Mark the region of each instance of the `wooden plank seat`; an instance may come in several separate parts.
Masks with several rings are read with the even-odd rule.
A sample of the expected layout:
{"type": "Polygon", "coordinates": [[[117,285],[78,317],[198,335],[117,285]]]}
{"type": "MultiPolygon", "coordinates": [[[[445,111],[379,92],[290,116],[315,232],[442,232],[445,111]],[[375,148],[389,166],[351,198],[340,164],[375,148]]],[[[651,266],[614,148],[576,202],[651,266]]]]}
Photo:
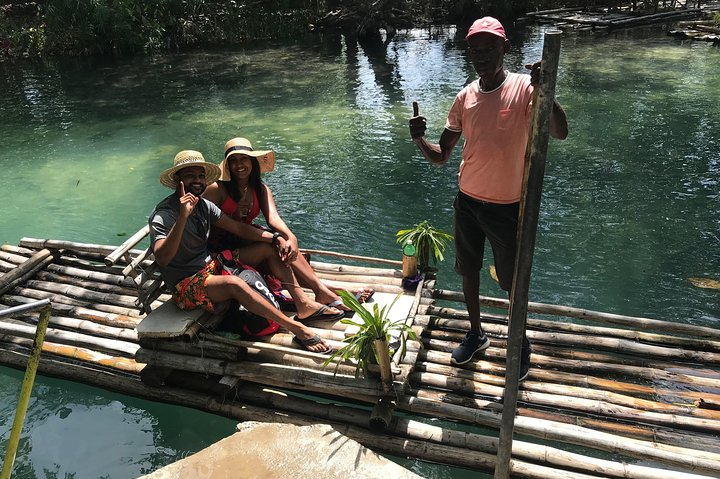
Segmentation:
{"type": "Polygon", "coordinates": [[[122,259],[127,263],[122,272],[125,277],[132,278],[138,292],[138,297],[135,303],[139,310],[147,315],[137,326],[139,340],[148,339],[161,339],[182,338],[189,339],[195,336],[202,325],[206,324],[213,315],[199,309],[186,311],[181,309],[171,301],[167,301],[157,308],[153,309],[152,305],[162,294],[167,293],[156,262],[150,247],[133,256],[131,252],[134,247],[149,235],[149,226],[145,225],[121,245],[105,257],[106,266],[112,266],[122,259]]]}

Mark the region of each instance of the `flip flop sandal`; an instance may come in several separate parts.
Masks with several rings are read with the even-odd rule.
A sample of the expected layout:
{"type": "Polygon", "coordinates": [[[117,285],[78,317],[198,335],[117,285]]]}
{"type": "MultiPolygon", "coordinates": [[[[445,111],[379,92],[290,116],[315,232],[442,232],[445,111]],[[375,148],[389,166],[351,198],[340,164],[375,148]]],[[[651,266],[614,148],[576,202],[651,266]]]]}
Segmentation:
{"type": "Polygon", "coordinates": [[[310,315],[304,318],[300,318],[299,315],[295,317],[296,320],[303,323],[307,323],[313,321],[318,321],[323,320],[327,321],[341,319],[345,317],[345,311],[341,311],[337,313],[322,314],[326,311],[331,307],[327,305],[323,305],[316,311],[310,315]]]}
{"type": "Polygon", "coordinates": [[[293,342],[297,344],[307,351],[316,353],[325,354],[332,354],[334,351],[334,349],[328,345],[326,351],[312,351],[308,348],[317,344],[322,344],[322,340],[317,334],[312,337],[304,340],[296,336],[293,337],[293,342]]]}

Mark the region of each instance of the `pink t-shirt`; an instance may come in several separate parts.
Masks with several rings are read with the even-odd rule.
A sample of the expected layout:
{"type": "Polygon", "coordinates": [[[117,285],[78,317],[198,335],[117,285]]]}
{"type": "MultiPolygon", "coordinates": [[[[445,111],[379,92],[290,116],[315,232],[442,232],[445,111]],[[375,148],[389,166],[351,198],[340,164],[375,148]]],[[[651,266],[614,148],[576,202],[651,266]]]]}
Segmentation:
{"type": "Polygon", "coordinates": [[[506,204],[520,201],[524,166],[524,158],[528,135],[531,102],[533,88],[530,83],[530,75],[509,73],[503,84],[491,92],[480,92],[479,81],[474,81],[459,92],[449,112],[445,128],[457,132],[462,132],[465,139],[459,173],[459,187],[462,192],[474,198],[494,203],[506,204]]]}

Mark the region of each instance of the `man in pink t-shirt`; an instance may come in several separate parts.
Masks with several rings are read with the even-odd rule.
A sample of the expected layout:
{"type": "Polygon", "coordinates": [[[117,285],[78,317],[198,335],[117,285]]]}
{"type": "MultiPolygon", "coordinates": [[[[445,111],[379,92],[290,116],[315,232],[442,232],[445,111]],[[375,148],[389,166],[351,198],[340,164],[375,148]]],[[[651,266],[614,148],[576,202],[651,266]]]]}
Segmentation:
{"type": "MultiPolygon", "coordinates": [[[[426,159],[435,164],[446,164],[461,135],[465,138],[459,175],[459,191],[454,203],[454,219],[456,256],[455,269],[462,277],[464,294],[471,326],[460,346],[453,350],[451,360],[455,365],[470,362],[474,354],[487,348],[490,343],[481,326],[479,306],[479,272],[482,267],[485,239],[491,244],[500,286],[509,293],[512,285],[516,247],[517,227],[533,88],[539,79],[540,62],[526,66],[532,74],[514,74],[504,69],[503,60],[510,47],[502,24],[495,18],[485,17],[474,21],[466,37],[469,57],[479,78],[468,85],[457,95],[448,115],[446,124],[438,145],[425,140],[426,119],[420,115],[417,103],[413,102],[413,116],[410,120],[410,134],[426,159]]],[[[561,106],[555,101],[551,117],[550,134],[557,139],[567,138],[567,118],[561,106]]],[[[520,380],[527,378],[530,362],[530,343],[525,336],[522,350],[520,380]]]]}

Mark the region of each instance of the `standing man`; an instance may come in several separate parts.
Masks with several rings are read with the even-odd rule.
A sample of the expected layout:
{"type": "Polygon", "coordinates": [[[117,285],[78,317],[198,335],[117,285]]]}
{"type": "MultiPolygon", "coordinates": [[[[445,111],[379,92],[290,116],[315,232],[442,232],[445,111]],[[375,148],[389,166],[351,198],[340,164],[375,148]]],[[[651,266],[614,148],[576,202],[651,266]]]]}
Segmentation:
{"type": "Polygon", "coordinates": [[[310,352],[329,353],[331,348],[306,326],[293,318],[288,318],[240,278],[233,275],[223,275],[221,261],[211,255],[207,245],[210,226],[215,225],[254,242],[249,246],[233,250],[232,258],[235,263],[256,266],[260,263],[266,263],[274,276],[280,280],[293,298],[299,316],[307,317],[320,311],[329,309],[337,315],[335,319],[345,316],[343,312],[310,300],[296,281],[291,269],[285,263],[290,248],[284,238],[278,234],[235,221],[224,215],[216,205],[201,197],[208,183],[216,181],[220,175],[219,166],[205,161],[201,153],[186,149],[175,156],[174,166],[161,173],[160,183],[176,191],[159,203],[149,217],[151,245],[163,279],[172,292],[172,298],[181,309],[201,308],[215,313],[217,304],[233,298],[250,312],[278,323],[295,335],[294,341],[310,352]]]}
{"type": "MultiPolygon", "coordinates": [[[[486,17],[474,21],[467,34],[468,55],[479,77],[457,94],[438,144],[429,143],[425,138],[426,119],[420,115],[417,103],[413,101],[413,118],[409,120],[411,136],[426,159],[434,164],[441,165],[447,162],[462,134],[465,140],[459,172],[459,191],[454,202],[454,219],[456,254],[455,270],[462,276],[463,289],[471,326],[460,346],[452,350],[451,363],[462,365],[470,361],[474,354],[487,348],[490,343],[481,326],[479,295],[479,272],[482,267],[485,239],[491,243],[500,287],[509,293],[513,282],[514,265],[517,247],[516,241],[526,145],[528,138],[533,87],[539,80],[540,62],[525,67],[531,70],[531,75],[511,73],[504,69],[504,55],[511,49],[503,26],[496,18],[486,17]]],[[[567,118],[561,106],[554,102],[549,131],[554,138],[565,139],[568,133],[567,118]]],[[[526,335],[522,347],[520,380],[526,379],[529,371],[531,347],[526,335]]]]}

